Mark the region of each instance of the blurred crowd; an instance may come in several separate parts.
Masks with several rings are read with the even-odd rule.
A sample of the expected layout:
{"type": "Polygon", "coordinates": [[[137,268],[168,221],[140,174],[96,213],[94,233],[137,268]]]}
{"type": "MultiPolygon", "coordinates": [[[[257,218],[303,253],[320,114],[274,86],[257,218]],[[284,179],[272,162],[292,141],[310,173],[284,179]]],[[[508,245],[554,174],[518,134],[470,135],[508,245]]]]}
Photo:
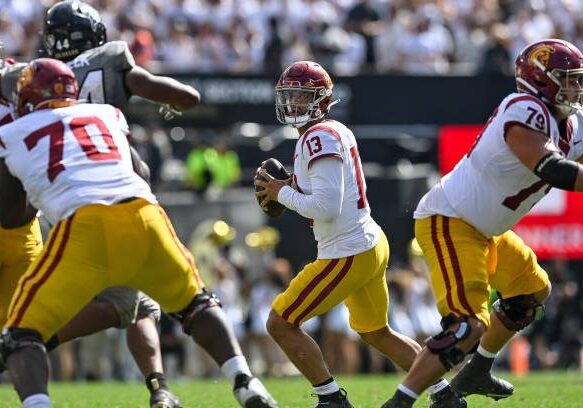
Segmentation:
{"type": "MultiPolygon", "coordinates": [[[[318,60],[335,74],[353,75],[360,73],[399,73],[431,75],[484,72],[510,72],[515,57],[526,44],[543,38],[560,37],[583,48],[583,10],[579,0],[129,0],[122,2],[114,0],[88,0],[102,15],[110,40],[121,39],[129,43],[138,63],[153,70],[187,71],[201,73],[231,73],[235,72],[276,74],[292,61],[306,59],[318,60]]],[[[54,1],[0,0],[0,39],[5,43],[7,54],[27,59],[34,56],[39,47],[38,33],[42,30],[42,14],[54,1]]]]}

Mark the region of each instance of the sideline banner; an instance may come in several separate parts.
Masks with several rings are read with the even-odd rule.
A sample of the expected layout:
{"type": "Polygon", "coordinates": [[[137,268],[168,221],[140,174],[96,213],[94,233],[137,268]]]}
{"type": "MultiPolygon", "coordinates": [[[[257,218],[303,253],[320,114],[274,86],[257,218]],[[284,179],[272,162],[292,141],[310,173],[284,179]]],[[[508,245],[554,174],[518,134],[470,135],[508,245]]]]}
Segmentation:
{"type": "MultiPolygon", "coordinates": [[[[545,259],[561,257],[573,259],[583,259],[583,194],[563,191],[558,189],[552,189],[513,229],[535,252],[539,259],[545,259]]],[[[470,148],[477,136],[482,131],[483,125],[448,125],[440,128],[438,136],[438,162],[441,175],[448,173],[470,148]]]]}

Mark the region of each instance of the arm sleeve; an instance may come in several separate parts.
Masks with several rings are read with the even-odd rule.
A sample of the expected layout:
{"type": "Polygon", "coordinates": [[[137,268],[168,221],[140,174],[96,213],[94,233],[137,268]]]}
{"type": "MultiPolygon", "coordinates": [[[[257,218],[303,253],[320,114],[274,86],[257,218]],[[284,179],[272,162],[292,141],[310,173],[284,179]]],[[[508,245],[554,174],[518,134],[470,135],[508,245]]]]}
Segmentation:
{"type": "Polygon", "coordinates": [[[288,186],[284,186],[279,192],[278,196],[278,200],[281,204],[307,218],[326,221],[331,220],[339,216],[341,212],[344,188],[342,164],[340,160],[330,157],[316,161],[310,168],[308,172],[309,179],[312,187],[312,195],[303,194],[288,186]]]}

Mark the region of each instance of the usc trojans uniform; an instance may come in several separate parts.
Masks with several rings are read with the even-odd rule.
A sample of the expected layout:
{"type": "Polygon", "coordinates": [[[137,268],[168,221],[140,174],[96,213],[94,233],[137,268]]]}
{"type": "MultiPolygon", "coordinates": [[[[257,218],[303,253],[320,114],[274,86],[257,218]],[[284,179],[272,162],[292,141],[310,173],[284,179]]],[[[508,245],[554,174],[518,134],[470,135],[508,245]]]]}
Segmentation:
{"type": "Polygon", "coordinates": [[[570,158],[576,152],[573,148],[573,124],[570,117],[560,128],[548,109],[539,99],[524,93],[513,93],[506,97],[493,113],[471,149],[449,174],[445,175],[421,200],[414,214],[416,236],[431,270],[431,279],[441,315],[474,316],[489,326],[488,300],[490,287],[494,288],[505,298],[535,293],[545,288],[549,283],[547,274],[538,264],[534,252],[510,229],[550,190],[550,186],[521,163],[504,141],[507,126],[518,125],[544,133],[548,138],[548,148],[570,158]]]}
{"type": "MultiPolygon", "coordinates": [[[[110,41],[100,46],[84,51],[75,58],[67,63],[74,73],[80,86],[79,99],[84,99],[91,103],[110,104],[124,111],[127,107],[131,95],[125,85],[124,80],[127,71],[135,66],[135,62],[126,42],[121,41],[110,41]]],[[[111,287],[99,294],[96,298],[111,303],[116,309],[120,319],[120,328],[125,328],[141,317],[151,316],[158,321],[160,316],[160,307],[155,301],[141,293],[126,287],[111,287]]],[[[0,85],[2,95],[9,99],[16,94],[16,83],[19,75],[27,64],[23,63],[16,63],[5,67],[0,85]]]]}
{"type": "Polygon", "coordinates": [[[323,314],[344,300],[350,314],[350,325],[355,331],[363,333],[377,330],[387,325],[388,293],[385,273],[389,258],[389,246],[384,233],[372,218],[366,195],[366,187],[357,145],[354,135],[345,125],[333,120],[324,120],[308,128],[297,141],[294,157],[294,181],[297,191],[288,185],[279,191],[278,201],[311,221],[318,248],[317,260],[305,266],[293,280],[285,291],[277,296],[273,303],[273,309],[288,322],[298,325],[314,316],[323,314]],[[313,199],[315,192],[322,193],[323,200],[319,203],[313,199]],[[335,199],[326,200],[327,196],[335,199]]]}
{"type": "Polygon", "coordinates": [[[21,180],[32,205],[41,210],[54,226],[44,249],[20,279],[11,303],[5,327],[34,329],[40,332],[45,341],[69,320],[98,293],[109,286],[127,286],[141,290],[157,299],[168,312],[178,311],[187,306],[202,286],[191,256],[177,237],[169,220],[145,181],[133,171],[127,138],[128,126],[122,113],[111,105],[78,104],[56,109],[34,111],[0,129],[0,154],[12,174],[21,180]],[[159,284],[162,273],[166,284],[159,284]]]}

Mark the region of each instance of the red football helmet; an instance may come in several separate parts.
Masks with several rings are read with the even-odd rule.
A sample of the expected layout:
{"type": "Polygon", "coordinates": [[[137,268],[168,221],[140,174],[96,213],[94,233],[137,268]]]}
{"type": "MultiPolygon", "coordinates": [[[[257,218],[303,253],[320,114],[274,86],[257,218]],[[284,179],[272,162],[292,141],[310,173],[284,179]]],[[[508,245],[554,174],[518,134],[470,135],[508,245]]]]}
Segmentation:
{"type": "Polygon", "coordinates": [[[298,61],[289,66],[281,75],[275,88],[276,110],[277,119],[284,124],[290,124],[296,127],[301,127],[312,121],[321,119],[328,113],[330,109],[339,100],[332,100],[332,92],[333,84],[329,75],[321,65],[310,61],[298,61]]]}
{"type": "Polygon", "coordinates": [[[45,58],[39,58],[31,62],[23,69],[18,78],[17,87],[16,106],[18,115],[22,116],[39,109],[54,108],[71,105],[77,101],[78,93],[78,84],[74,74],[70,68],[64,63],[55,59],[45,58]]]}
{"type": "Polygon", "coordinates": [[[571,43],[558,39],[548,39],[528,45],[516,59],[516,69],[515,74],[518,90],[535,96],[565,115],[571,115],[577,110],[583,108],[583,53],[571,43]]]}

